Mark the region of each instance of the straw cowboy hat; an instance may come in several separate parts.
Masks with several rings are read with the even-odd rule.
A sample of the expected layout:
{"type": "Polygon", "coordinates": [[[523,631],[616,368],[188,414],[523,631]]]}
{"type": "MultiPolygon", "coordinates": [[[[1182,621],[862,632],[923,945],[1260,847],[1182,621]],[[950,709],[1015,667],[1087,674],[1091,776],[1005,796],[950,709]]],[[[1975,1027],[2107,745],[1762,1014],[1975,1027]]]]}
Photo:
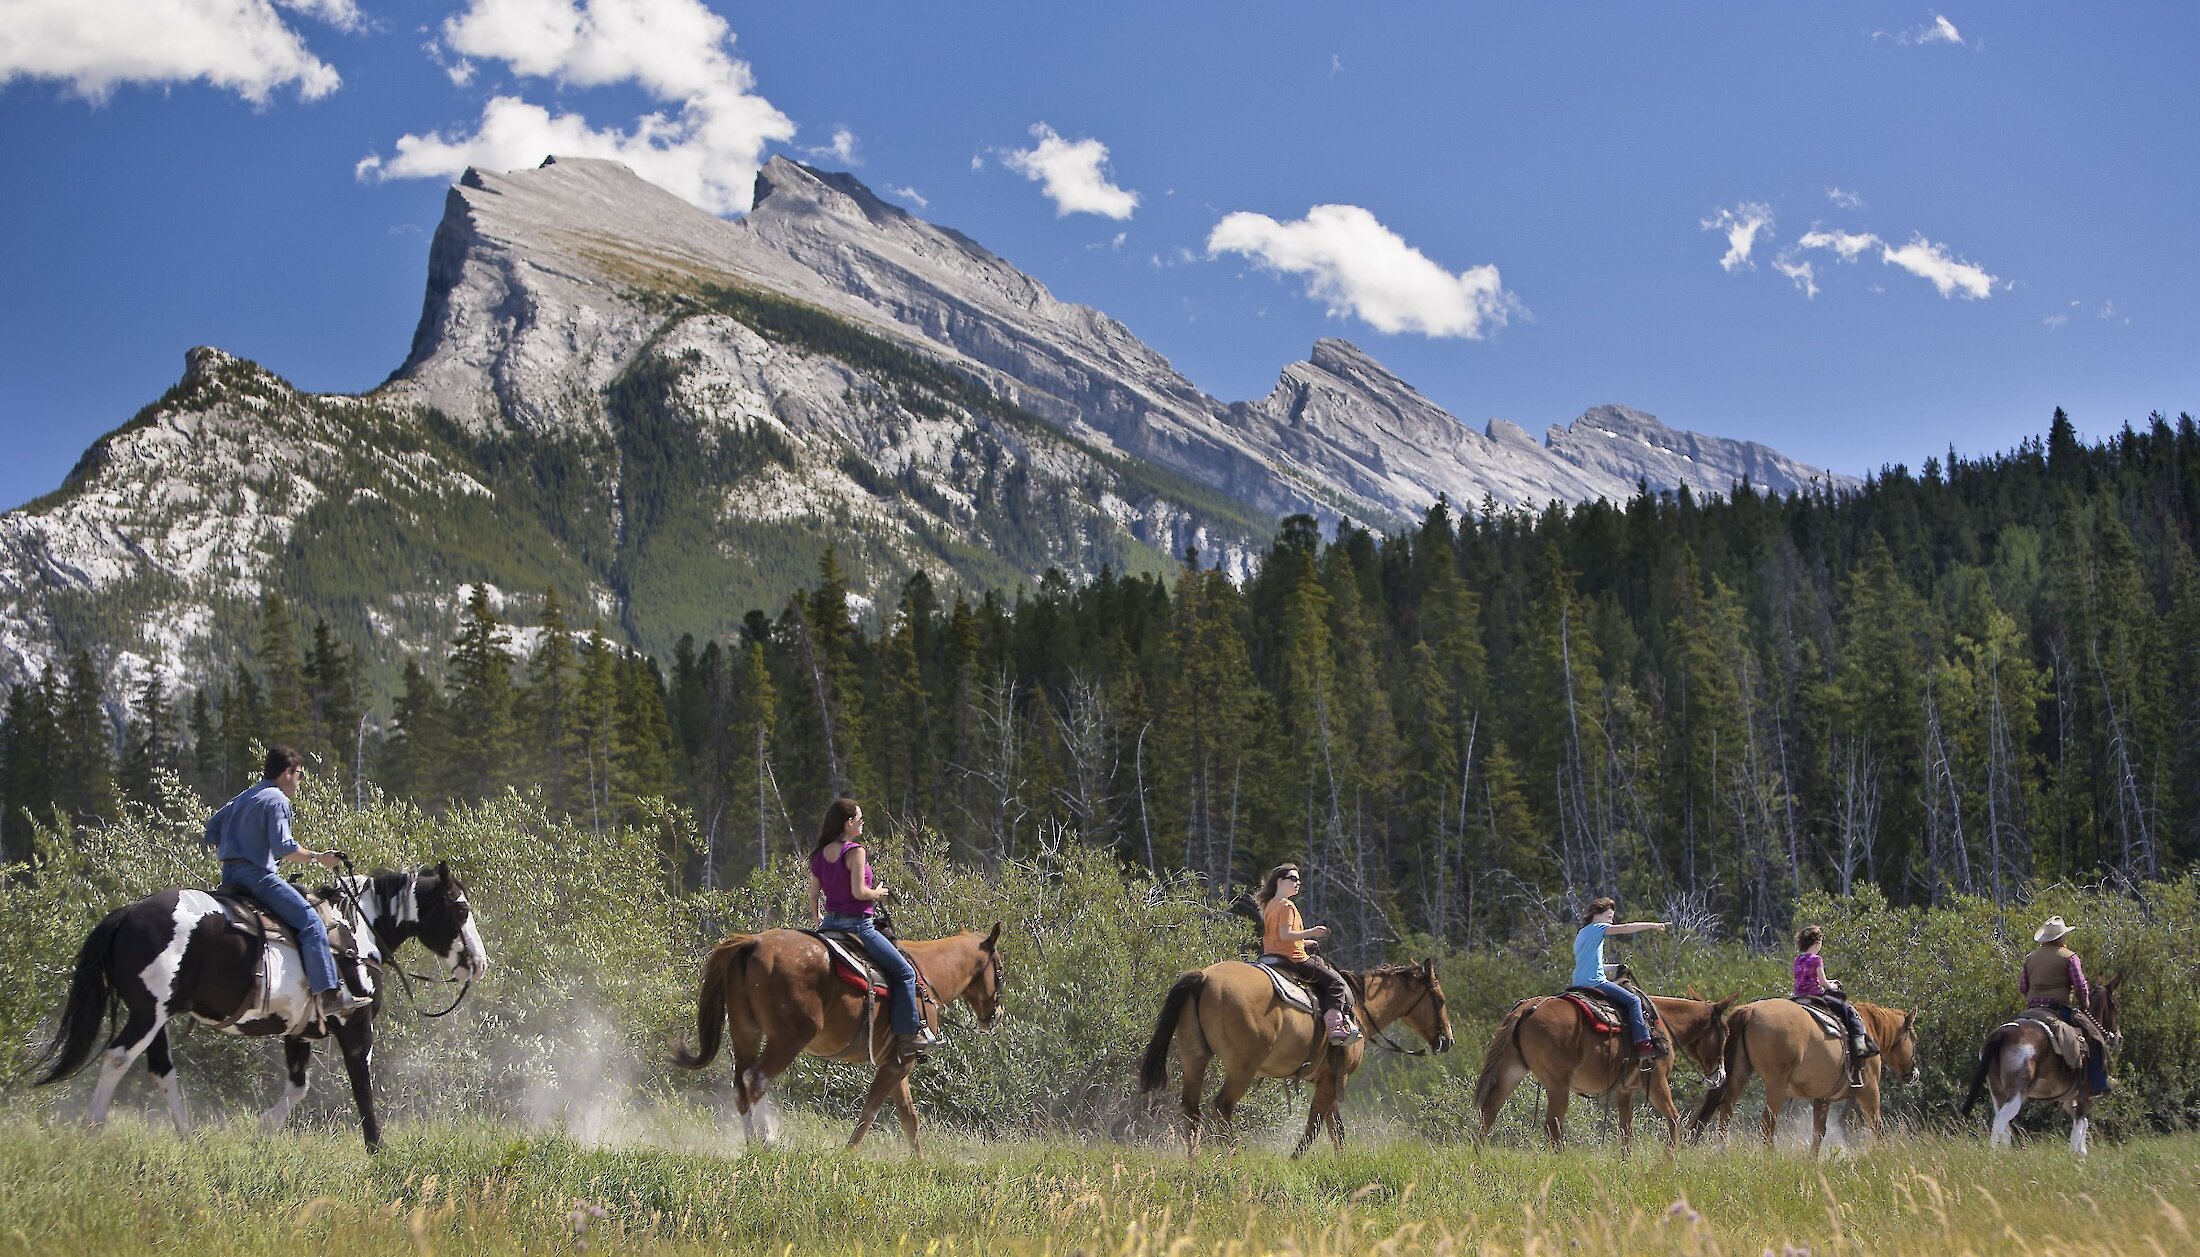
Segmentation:
{"type": "Polygon", "coordinates": [[[2060,915],[2049,918],[2034,935],[2035,942],[2044,943],[2056,941],[2068,933],[2072,927],[2068,926],[2060,915]]]}

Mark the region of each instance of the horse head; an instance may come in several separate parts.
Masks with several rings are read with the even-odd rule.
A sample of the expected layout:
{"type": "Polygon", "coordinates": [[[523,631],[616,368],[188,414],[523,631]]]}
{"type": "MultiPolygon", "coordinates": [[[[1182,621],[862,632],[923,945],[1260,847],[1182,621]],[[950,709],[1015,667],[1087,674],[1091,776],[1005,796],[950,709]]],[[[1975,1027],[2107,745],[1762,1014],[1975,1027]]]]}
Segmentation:
{"type": "Polygon", "coordinates": [[[1884,1036],[1881,1045],[1883,1065],[1904,1083],[1915,1082],[1921,1070],[1915,1025],[1920,1015],[1915,1011],[1901,1011],[1899,1024],[1893,1036],[1884,1036]]]}
{"type": "Polygon", "coordinates": [[[963,989],[961,998],[970,1005],[982,1028],[989,1031],[996,1027],[1004,1014],[1002,999],[1005,987],[1005,977],[998,946],[1002,926],[997,922],[990,932],[976,943],[980,958],[977,969],[963,989]]]}
{"type": "Polygon", "coordinates": [[[2110,975],[2100,982],[2092,984],[2089,1011],[2105,1035],[2111,1050],[2121,1049],[2123,1037],[2120,1028],[2119,992],[2125,978],[2124,973],[2118,972],[2110,975]]]}
{"type": "Polygon", "coordinates": [[[446,861],[401,872],[384,872],[371,875],[360,890],[360,904],[385,955],[406,940],[416,938],[450,968],[458,981],[469,982],[487,972],[486,953],[463,882],[450,871],[446,861]]]}
{"type": "Polygon", "coordinates": [[[1436,1052],[1448,1052],[1454,1043],[1445,997],[1431,958],[1415,964],[1386,964],[1361,973],[1346,974],[1367,1014],[1372,1032],[1397,1021],[1407,1025],[1436,1052]]]}
{"type": "Polygon", "coordinates": [[[1688,1025],[1675,1024],[1675,1042],[1697,1066],[1706,1080],[1707,1088],[1715,1090],[1725,1082],[1725,1058],[1729,1032],[1726,1015],[1739,997],[1733,996],[1714,1002],[1699,996],[1691,986],[1687,994],[1694,1011],[1700,1011],[1702,1024],[1688,1025]]]}
{"type": "Polygon", "coordinates": [[[1455,1044],[1445,996],[1435,970],[1433,958],[1425,958],[1410,979],[1425,984],[1428,998],[1410,1009],[1404,1018],[1407,1024],[1429,1044],[1432,1050],[1439,1053],[1448,1052],[1455,1044]]]}

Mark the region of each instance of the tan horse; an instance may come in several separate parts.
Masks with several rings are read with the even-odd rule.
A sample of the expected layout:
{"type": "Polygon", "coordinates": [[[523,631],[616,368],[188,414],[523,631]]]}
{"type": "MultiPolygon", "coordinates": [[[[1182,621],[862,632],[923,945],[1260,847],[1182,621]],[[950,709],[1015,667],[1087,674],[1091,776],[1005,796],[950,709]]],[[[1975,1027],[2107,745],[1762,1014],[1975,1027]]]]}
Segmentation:
{"type": "Polygon", "coordinates": [[[1225,1140],[1232,1137],[1230,1124],[1237,1105],[1259,1077],[1302,1077],[1315,1084],[1306,1127],[1292,1155],[1302,1155],[1325,1123],[1337,1148],[1343,1145],[1344,1129],[1337,1105],[1346,1082],[1361,1064],[1367,1042],[1383,1043],[1383,1028],[1402,1020],[1437,1052],[1449,1051],[1453,1041],[1444,995],[1430,959],[1416,965],[1385,965],[1359,973],[1343,971],[1359,998],[1359,1018],[1368,1038],[1345,1045],[1329,1045],[1315,1016],[1284,1003],[1260,967],[1234,959],[1182,974],[1168,992],[1142,1063],[1139,1090],[1152,1093],[1166,1082],[1168,1048],[1173,1040],[1182,1075],[1182,1108],[1188,1149],[1196,1154],[1200,1138],[1201,1096],[1207,1066],[1219,1059],[1225,1076],[1213,1103],[1225,1140]]]}
{"type": "Polygon", "coordinates": [[[1715,1118],[1723,1135],[1753,1072],[1764,1076],[1766,1095],[1761,1134],[1770,1147],[1779,1114],[1789,1099],[1808,1099],[1813,1103],[1814,1131],[1810,1155],[1817,1156],[1825,1134],[1829,1111],[1835,1103],[1846,1099],[1862,1112],[1875,1136],[1881,1131],[1880,1087],[1883,1071],[1890,1070],[1903,1081],[1914,1081],[1919,1068],[1914,1027],[1918,1014],[1861,1001],[1852,1001],[1882,1054],[1866,1059],[1862,1067],[1863,1087],[1848,1087],[1845,1041],[1827,1036],[1807,1011],[1790,998],[1762,999],[1735,1010],[1730,1016],[1724,1085],[1710,1089],[1691,1123],[1692,1136],[1715,1118]]]}
{"type": "MultiPolygon", "coordinates": [[[[891,1095],[912,1152],[919,1152],[918,1119],[907,1081],[910,1065],[892,1052],[890,1022],[884,998],[873,1008],[868,1041],[863,1034],[864,996],[831,973],[826,947],[807,932],[775,928],[759,934],[730,936],[715,947],[703,963],[698,1012],[699,1049],[690,1053],[684,1040],[675,1050],[672,1063],[687,1069],[702,1069],[718,1055],[722,1029],[729,1027],[737,1079],[736,1102],[746,1138],[756,1138],[751,1115],[770,1082],[805,1052],[840,1063],[876,1065],[876,1072],[848,1146],[858,1145],[891,1095]]],[[[947,938],[902,944],[940,1004],[924,1006],[925,1021],[936,1029],[943,1006],[963,999],[988,1030],[998,1023],[1004,977],[997,945],[1001,928],[997,923],[988,935],[969,931],[947,938]]]]}
{"type": "MultiPolygon", "coordinates": [[[[1596,1034],[1578,1007],[1564,997],[1546,996],[1524,1001],[1505,1016],[1486,1050],[1475,1092],[1482,1137],[1486,1138],[1503,1106],[1522,1079],[1533,1073],[1546,1095],[1545,1129],[1554,1151],[1561,1147],[1564,1118],[1573,1096],[1614,1096],[1623,1156],[1631,1149],[1634,1095],[1641,1090],[1668,1125],[1668,1148],[1677,1143],[1679,1112],[1670,1090],[1671,1055],[1654,1059],[1646,1069],[1620,1034],[1596,1034]]],[[[1692,996],[1687,998],[1651,996],[1663,1029],[1717,1086],[1727,1043],[1727,1011],[1734,999],[1712,1002],[1692,996]]]]}
{"type": "MultiPolygon", "coordinates": [[[[2071,1148],[2078,1157],[2086,1156],[2090,1111],[2096,1099],[2086,1088],[2083,1070],[2071,1070],[2054,1051],[2045,1028],[2028,1020],[2006,1022],[1987,1035],[1962,1111],[1967,1117],[1985,1089],[1991,1091],[1995,1108],[1989,1141],[1992,1146],[2009,1146],[2013,1141],[2011,1126],[2026,1099],[2056,1101],[2072,1119],[2071,1148]]],[[[2122,1043],[2117,993],[2124,979],[2120,974],[2091,984],[2090,1013],[2113,1049],[2122,1043]]]]}

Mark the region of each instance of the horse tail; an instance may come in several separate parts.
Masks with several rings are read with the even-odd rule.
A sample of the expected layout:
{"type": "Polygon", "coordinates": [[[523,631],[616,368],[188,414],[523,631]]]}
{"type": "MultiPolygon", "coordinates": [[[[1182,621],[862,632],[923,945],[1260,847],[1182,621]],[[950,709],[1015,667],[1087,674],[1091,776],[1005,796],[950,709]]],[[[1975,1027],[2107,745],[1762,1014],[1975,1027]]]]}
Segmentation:
{"type": "Polygon", "coordinates": [[[108,971],[113,945],[127,914],[126,907],[109,913],[93,930],[80,949],[65,1009],[51,1041],[40,1055],[38,1064],[50,1067],[35,1085],[46,1085],[61,1081],[81,1069],[90,1059],[113,1004],[108,971]]]}
{"type": "Polygon", "coordinates": [[[1174,1038],[1184,1005],[1202,991],[1207,978],[1203,971],[1193,970],[1181,974],[1169,991],[1157,1020],[1154,1033],[1143,1056],[1138,1087],[1143,1092],[1152,1092],[1166,1083],[1168,1049],[1174,1038]]]}
{"type": "Polygon", "coordinates": [[[728,987],[741,974],[758,941],[750,936],[724,941],[717,945],[705,960],[698,1002],[697,1025],[699,1047],[691,1053],[684,1039],[673,1049],[672,1063],[681,1068],[695,1070],[707,1066],[720,1052],[727,1020],[728,987]]]}
{"type": "Polygon", "coordinates": [[[1728,1038],[1722,1062],[1724,1076],[1718,1088],[1708,1088],[1691,1123],[1692,1129],[1700,1129],[1732,1095],[1737,1096],[1746,1083],[1746,1076],[1750,1068],[1746,1043],[1750,1017],[1749,1009],[1743,1008],[1729,1013],[1726,1018],[1728,1038]]]}
{"type": "Polygon", "coordinates": [[[1993,1060],[1998,1051],[2003,1029],[1997,1026],[1987,1037],[1980,1051],[1966,1097],[1959,1110],[1961,1116],[1968,1117],[1985,1090],[1987,1077],[1993,1060]]]}
{"type": "Polygon", "coordinates": [[[1508,1052],[1520,1054],[1524,1065],[1525,1057],[1519,1048],[1520,1029],[1528,1014],[1516,1007],[1515,1013],[1492,1039],[1481,1065],[1475,1088],[1474,1105],[1478,1113],[1485,1108],[1492,1093],[1499,1084],[1499,1066],[1508,1052]]]}

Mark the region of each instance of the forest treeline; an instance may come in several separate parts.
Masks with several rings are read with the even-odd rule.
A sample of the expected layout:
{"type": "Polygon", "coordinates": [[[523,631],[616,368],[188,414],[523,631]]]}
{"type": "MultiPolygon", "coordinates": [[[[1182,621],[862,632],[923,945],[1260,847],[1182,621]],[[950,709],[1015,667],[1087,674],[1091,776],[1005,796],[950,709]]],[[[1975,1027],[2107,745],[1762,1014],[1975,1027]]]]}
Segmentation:
{"type": "Polygon", "coordinates": [[[1338,921],[1369,955],[1411,934],[1462,944],[1499,938],[1593,893],[1765,945],[1801,894],[1874,886],[1897,904],[2021,900],[2039,882],[2155,880],[2191,866],[2200,851],[2200,433],[2190,416],[2150,421],[2086,446],[2058,410],[2046,437],[1997,456],[1888,467],[1854,491],[1699,498],[1685,490],[1534,512],[1436,505],[1418,527],[1390,535],[1287,518],[1254,576],[1240,585],[1188,553],[1173,577],[1046,578],[1018,592],[953,593],[914,575],[889,606],[854,598],[830,554],[815,582],[725,640],[682,640],[670,659],[652,660],[569,618],[555,589],[514,626],[477,585],[455,639],[434,656],[408,659],[392,709],[365,720],[356,659],[270,597],[254,662],[184,698],[149,683],[120,721],[101,703],[101,668],[88,651],[9,693],[0,747],[7,854],[26,852],[33,817],[97,824],[171,768],[211,800],[251,779],[254,742],[299,743],[345,782],[427,802],[537,788],[549,809],[593,828],[657,825],[695,885],[725,884],[805,841],[825,798],[847,789],[897,826],[929,826],[971,859],[1013,859],[1070,839],[1234,887],[1281,858],[1309,860],[1308,919],[1338,921]]]}

